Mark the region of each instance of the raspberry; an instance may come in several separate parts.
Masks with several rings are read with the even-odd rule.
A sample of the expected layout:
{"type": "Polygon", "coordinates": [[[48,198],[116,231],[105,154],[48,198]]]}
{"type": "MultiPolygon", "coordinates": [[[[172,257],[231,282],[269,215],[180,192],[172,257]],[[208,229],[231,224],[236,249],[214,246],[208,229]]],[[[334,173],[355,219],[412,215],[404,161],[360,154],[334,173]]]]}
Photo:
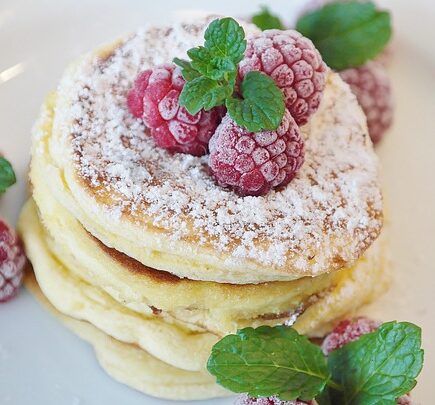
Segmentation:
{"type": "Polygon", "coordinates": [[[2,220],[0,220],[0,303],[8,301],[16,295],[21,284],[23,276],[23,271],[26,263],[26,259],[22,245],[15,232],[2,220]]]}
{"type": "Polygon", "coordinates": [[[294,401],[285,401],[281,400],[275,396],[262,398],[256,398],[250,397],[245,394],[238,396],[235,401],[235,405],[317,405],[317,402],[313,400],[313,401],[306,402],[298,400],[294,401]]]}
{"type": "Polygon", "coordinates": [[[342,320],[337,326],[329,335],[327,335],[322,344],[322,349],[325,355],[327,355],[332,351],[342,347],[343,346],[348,343],[356,340],[363,335],[375,331],[379,327],[379,323],[364,317],[360,317],[353,320],[342,320]]]}
{"type": "Polygon", "coordinates": [[[232,189],[241,196],[251,195],[256,196],[265,194],[272,188],[288,184],[294,177],[304,161],[304,145],[299,128],[287,109],[280,126],[276,131],[265,131],[257,133],[252,133],[236,124],[229,115],[225,116],[210,141],[210,168],[219,185],[232,189]]]}
{"type": "Polygon", "coordinates": [[[408,394],[399,398],[397,402],[397,405],[413,405],[412,399],[411,398],[409,394],[408,394]]]}
{"type": "Polygon", "coordinates": [[[135,117],[140,118],[142,117],[144,109],[143,102],[144,93],[148,85],[149,79],[151,75],[152,71],[150,70],[146,70],[138,75],[131,90],[129,92],[127,96],[127,104],[130,111],[135,117]]]}
{"type": "Polygon", "coordinates": [[[323,91],[325,86],[327,70],[326,66],[317,50],[309,39],[304,37],[296,31],[267,30],[251,38],[248,43],[244,58],[239,65],[239,75],[242,79],[250,71],[261,71],[272,77],[284,93],[286,106],[298,125],[304,125],[310,116],[318,109],[323,91]]]}
{"type": "Polygon", "coordinates": [[[348,69],[340,72],[340,75],[345,82],[349,84],[352,90],[366,115],[369,133],[373,143],[378,143],[387,129],[391,126],[393,115],[393,103],[390,82],[386,71],[382,64],[378,62],[372,61],[360,67],[348,69]]]}
{"type": "Polygon", "coordinates": [[[144,123],[149,129],[157,145],[172,152],[179,152],[199,156],[206,154],[208,150],[208,141],[221,121],[222,115],[222,108],[215,108],[210,111],[201,111],[194,115],[189,114],[185,108],[179,106],[179,97],[185,82],[178,67],[172,64],[165,64],[143,72],[139,74],[127,96],[127,104],[130,111],[136,118],[142,118],[144,123]]]}

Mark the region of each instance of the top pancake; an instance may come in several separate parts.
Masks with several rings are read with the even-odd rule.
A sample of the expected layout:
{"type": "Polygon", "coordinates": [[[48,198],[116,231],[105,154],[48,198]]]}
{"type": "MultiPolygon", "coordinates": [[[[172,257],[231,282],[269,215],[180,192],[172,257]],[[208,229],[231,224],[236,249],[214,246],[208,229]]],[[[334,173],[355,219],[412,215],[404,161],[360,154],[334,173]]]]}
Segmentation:
{"type": "MultiPolygon", "coordinates": [[[[359,258],[378,235],[382,226],[382,201],[378,183],[377,161],[369,138],[364,115],[346,84],[334,73],[329,74],[326,89],[319,110],[302,130],[306,140],[306,154],[305,163],[295,179],[286,187],[261,197],[241,197],[217,187],[207,170],[207,156],[199,158],[182,154],[172,155],[157,147],[145,131],[143,124],[129,113],[126,106],[126,94],[139,71],[184,56],[188,49],[203,42],[203,32],[211,17],[175,23],[170,26],[147,28],[114,45],[85,56],[67,71],[59,87],[49,151],[53,165],[69,197],[67,204],[87,230],[104,243],[151,267],[192,279],[234,283],[255,283],[274,280],[289,280],[309,275],[313,276],[349,265],[359,258]]],[[[255,32],[255,28],[249,26],[246,33],[255,32]]]]}

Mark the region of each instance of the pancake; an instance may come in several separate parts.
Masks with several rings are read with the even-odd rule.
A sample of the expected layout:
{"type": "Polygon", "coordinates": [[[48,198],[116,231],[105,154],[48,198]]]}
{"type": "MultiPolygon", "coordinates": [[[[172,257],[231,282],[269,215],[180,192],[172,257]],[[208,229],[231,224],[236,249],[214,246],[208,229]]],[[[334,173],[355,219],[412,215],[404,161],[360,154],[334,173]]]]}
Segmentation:
{"type": "Polygon", "coordinates": [[[203,372],[194,372],[182,370],[171,366],[157,359],[134,345],[123,343],[105,334],[97,328],[89,323],[66,316],[54,308],[43,295],[33,275],[29,273],[25,280],[26,286],[48,310],[66,326],[80,337],[91,344],[94,348],[99,362],[104,370],[114,379],[146,394],[160,398],[175,400],[196,400],[233,395],[216,384],[211,376],[203,372]]]}
{"type": "MultiPolygon", "coordinates": [[[[185,56],[186,50],[201,43],[209,17],[194,21],[182,21],[169,26],[148,28],[85,56],[67,70],[58,89],[52,129],[45,131],[42,124],[36,125],[33,158],[44,152],[44,179],[51,185],[53,195],[88,231],[105,245],[123,253],[149,267],[171,273],[181,278],[236,284],[260,283],[269,281],[292,280],[308,276],[316,276],[352,266],[379,235],[382,225],[382,201],[378,181],[378,163],[368,135],[365,117],[349,88],[335,73],[330,73],[319,110],[302,130],[306,140],[306,157],[304,166],[293,181],[281,190],[273,191],[262,197],[241,197],[217,187],[207,171],[207,157],[199,158],[181,154],[172,155],[156,147],[140,121],[131,116],[126,107],[126,94],[138,72],[173,58],[185,56]]],[[[253,26],[245,25],[248,35],[257,31],[253,26]]],[[[34,185],[39,181],[32,168],[31,178],[34,185]]]]}
{"type": "Polygon", "coordinates": [[[341,273],[335,273],[314,278],[305,278],[288,282],[277,282],[253,285],[236,285],[188,280],[175,277],[171,274],[151,269],[113,249],[109,248],[93,237],[52,197],[44,183],[38,183],[34,188],[33,195],[38,204],[40,216],[50,236],[48,243],[51,249],[76,273],[94,285],[101,286],[117,300],[130,308],[147,315],[155,311],[162,317],[181,320],[191,327],[212,331],[219,335],[224,335],[245,326],[253,326],[256,319],[265,323],[264,315],[272,316],[271,322],[284,322],[311,300],[315,296],[335,286],[341,277],[341,273]],[[70,252],[75,252],[73,258],[70,252]]]}
{"type": "Polygon", "coordinates": [[[41,289],[46,297],[58,311],[75,318],[91,322],[99,328],[119,340],[136,345],[163,361],[175,367],[193,371],[203,370],[212,345],[219,339],[214,335],[202,333],[191,333],[174,325],[168,324],[157,317],[144,316],[128,308],[124,307],[103,291],[91,285],[70,272],[50,250],[44,236],[44,229],[39,223],[34,205],[28,203],[25,208],[20,219],[20,229],[26,226],[26,231],[22,232],[28,255],[33,264],[34,271],[41,289]],[[197,356],[190,356],[194,347],[197,351],[197,356]]]}
{"type": "MultiPolygon", "coordinates": [[[[51,183],[46,140],[50,138],[51,124],[56,98],[55,93],[49,97],[41,115],[37,130],[41,135],[34,149],[31,169],[33,188],[33,196],[38,205],[41,218],[51,237],[50,248],[67,263],[67,267],[91,284],[102,288],[116,300],[129,308],[148,316],[154,312],[169,322],[179,322],[191,330],[209,331],[219,336],[234,332],[238,329],[247,326],[272,325],[287,322],[313,304],[317,299],[333,289],[345,278],[350,276],[352,269],[347,269],[312,278],[307,277],[289,282],[276,282],[257,285],[236,285],[207,282],[201,282],[178,278],[170,273],[157,271],[148,267],[118,251],[105,245],[89,233],[77,220],[57,199],[64,194],[56,192],[62,187],[51,183]],[[74,252],[73,258],[69,252],[74,252]]],[[[368,279],[383,271],[382,266],[375,265],[368,275],[368,279]]],[[[315,325],[309,329],[310,334],[315,332],[315,325]]],[[[355,301],[354,307],[360,305],[360,301],[355,301]]],[[[369,282],[367,286],[371,288],[373,283],[369,282]]]]}
{"type": "MultiPolygon", "coordinates": [[[[127,301],[115,299],[111,289],[104,283],[99,287],[92,284],[89,277],[100,258],[89,263],[90,267],[84,269],[67,258],[67,250],[57,256],[44,227],[40,224],[34,202],[28,201],[22,213],[19,223],[19,228],[26,246],[26,250],[41,289],[51,303],[61,312],[71,317],[90,322],[106,333],[121,341],[137,345],[155,357],[175,367],[195,371],[204,370],[212,345],[220,338],[216,334],[199,330],[190,330],[191,323],[175,322],[156,314],[150,309],[147,314],[132,309],[127,301]]],[[[307,304],[302,312],[293,316],[294,327],[302,333],[311,336],[321,336],[339,319],[353,312],[360,306],[379,295],[386,288],[387,276],[381,253],[382,247],[377,242],[355,268],[343,275],[335,286],[307,304]]],[[[279,324],[284,322],[277,316],[264,319],[258,318],[251,321],[252,326],[259,324],[279,324]]],[[[103,268],[109,269],[108,263],[103,261],[103,268]]],[[[166,290],[168,297],[173,293],[166,290]]],[[[91,245],[90,250],[96,250],[91,245]]],[[[133,282],[129,287],[134,288],[133,282]]]]}
{"type": "MultiPolygon", "coordinates": [[[[240,197],[217,186],[207,171],[207,158],[173,153],[157,148],[142,122],[127,112],[126,95],[138,73],[145,69],[185,55],[188,49],[202,43],[205,26],[215,17],[206,16],[159,27],[149,27],[82,57],[66,71],[57,90],[48,97],[34,126],[30,177],[33,194],[21,212],[19,227],[39,288],[31,276],[27,282],[29,289],[71,328],[94,346],[102,366],[115,378],[148,394],[170,399],[198,399],[227,395],[206,372],[206,362],[212,347],[221,337],[245,327],[265,325],[291,325],[307,337],[321,337],[339,320],[352,314],[387,289],[389,277],[382,237],[378,238],[383,225],[382,200],[378,180],[378,162],[373,150],[363,113],[349,88],[336,73],[329,72],[323,97],[319,109],[302,129],[305,139],[305,164],[291,184],[260,197],[240,197]]],[[[253,25],[244,24],[247,36],[259,31],[253,25]]]]}

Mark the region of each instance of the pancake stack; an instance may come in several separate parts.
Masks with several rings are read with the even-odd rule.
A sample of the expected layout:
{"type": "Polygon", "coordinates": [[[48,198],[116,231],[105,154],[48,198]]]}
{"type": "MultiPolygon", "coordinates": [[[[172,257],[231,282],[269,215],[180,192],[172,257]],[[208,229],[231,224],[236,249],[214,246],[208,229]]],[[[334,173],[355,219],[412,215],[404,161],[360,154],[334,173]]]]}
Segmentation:
{"type": "MultiPolygon", "coordinates": [[[[49,95],[34,126],[31,171],[32,196],[23,209],[19,226],[35,275],[28,275],[27,286],[70,328],[94,346],[101,364],[114,378],[148,394],[171,399],[202,399],[230,394],[215,384],[206,370],[206,362],[213,344],[226,335],[248,326],[286,324],[311,337],[322,336],[335,323],[378,295],[387,285],[383,245],[378,237],[382,227],[382,200],[378,182],[378,165],[367,130],[366,119],[347,85],[334,73],[330,73],[319,110],[302,129],[305,139],[306,156],[303,168],[288,186],[261,197],[242,197],[218,187],[208,173],[207,158],[167,152],[156,147],[142,123],[127,111],[126,95],[138,73],[146,69],[184,55],[188,49],[200,44],[212,16],[159,27],[149,27],[102,49],[84,56],[67,70],[56,92],[49,95]]],[[[253,26],[244,25],[247,35],[257,32],[253,26]]]]}

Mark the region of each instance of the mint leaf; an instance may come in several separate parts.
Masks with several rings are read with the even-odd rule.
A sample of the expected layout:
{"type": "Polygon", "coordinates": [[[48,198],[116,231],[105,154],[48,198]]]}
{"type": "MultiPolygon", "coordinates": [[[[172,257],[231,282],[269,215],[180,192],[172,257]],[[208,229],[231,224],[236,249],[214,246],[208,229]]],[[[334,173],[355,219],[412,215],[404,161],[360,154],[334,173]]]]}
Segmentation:
{"type": "Polygon", "coordinates": [[[205,33],[205,45],[190,49],[187,53],[192,62],[174,58],[175,63],[182,67],[183,76],[186,82],[179,99],[180,105],[185,107],[191,114],[195,114],[202,109],[208,110],[216,106],[225,104],[234,120],[240,125],[252,132],[257,132],[261,130],[272,130],[277,128],[281,122],[285,108],[283,94],[270,77],[258,72],[251,72],[247,74],[240,87],[242,98],[233,96],[237,72],[237,65],[243,57],[246,47],[245,33],[242,27],[233,18],[223,18],[211,22],[205,33]]]}
{"type": "Polygon", "coordinates": [[[253,23],[262,30],[275,29],[285,29],[280,19],[275,15],[271,13],[269,9],[265,6],[263,6],[260,12],[252,17],[252,23],[253,23]]]}
{"type": "Polygon", "coordinates": [[[203,75],[211,79],[216,80],[220,80],[224,78],[226,74],[236,71],[236,66],[229,57],[215,56],[211,51],[206,48],[202,47],[198,47],[189,50],[188,55],[192,60],[191,64],[193,68],[199,72],[203,75]]]}
{"type": "Polygon", "coordinates": [[[332,404],[347,405],[354,405],[361,404],[372,405],[379,404],[392,405],[396,404],[396,399],[410,391],[416,384],[416,378],[422,369],[423,361],[423,351],[421,347],[421,329],[413,324],[402,322],[390,322],[384,324],[375,332],[362,336],[356,341],[348,344],[329,354],[328,365],[334,381],[345,388],[342,392],[330,390],[332,404]]]}
{"type": "Polygon", "coordinates": [[[311,343],[307,338],[300,335],[293,328],[282,326],[273,327],[263,326],[256,329],[247,328],[240,331],[235,335],[229,335],[225,337],[214,346],[207,367],[209,372],[216,377],[219,384],[232,391],[238,393],[246,392],[253,396],[265,396],[278,395],[281,399],[288,400],[299,398],[303,400],[311,400],[323,390],[329,378],[325,357],[319,347],[311,343]]]}
{"type": "Polygon", "coordinates": [[[372,2],[362,2],[355,0],[345,2],[340,2],[329,4],[318,10],[303,16],[297,23],[296,29],[304,35],[311,39],[321,54],[325,62],[333,69],[341,70],[362,65],[369,60],[375,58],[385,47],[390,40],[392,31],[390,13],[377,10],[372,2]]]}
{"type": "Polygon", "coordinates": [[[205,33],[205,45],[190,49],[187,53],[192,61],[187,61],[176,58],[174,62],[182,68],[182,74],[186,81],[179,99],[180,105],[185,107],[191,114],[195,114],[202,109],[209,110],[214,107],[225,104],[226,100],[233,94],[237,72],[237,63],[243,58],[246,47],[245,33],[242,27],[232,18],[223,18],[211,22],[205,33]]]}
{"type": "Polygon", "coordinates": [[[223,58],[227,57],[235,64],[239,63],[243,58],[247,43],[245,37],[245,33],[243,29],[234,19],[228,17],[226,18],[218,19],[211,22],[205,33],[205,46],[210,52],[210,53],[223,58]]]}
{"type": "Polygon", "coordinates": [[[9,187],[16,183],[16,177],[13,169],[12,166],[9,161],[2,157],[0,157],[0,193],[4,193],[9,187]]]}
{"type": "Polygon", "coordinates": [[[315,398],[317,403],[320,405],[333,405],[332,401],[331,400],[329,387],[325,387],[325,388],[322,393],[321,393],[315,398]]]}
{"type": "Polygon", "coordinates": [[[201,76],[201,74],[193,68],[191,62],[181,59],[177,58],[173,58],[173,62],[181,68],[181,70],[183,77],[186,81],[190,81],[196,78],[201,76]]]}
{"type": "Polygon", "coordinates": [[[247,74],[241,84],[240,88],[243,99],[232,97],[226,100],[226,106],[231,117],[237,124],[246,128],[251,132],[257,132],[263,130],[275,130],[280,124],[284,113],[285,107],[283,94],[276,84],[273,79],[260,72],[252,71],[247,74]]]}
{"type": "Polygon", "coordinates": [[[185,107],[190,114],[194,115],[202,109],[207,111],[216,106],[222,105],[226,98],[230,96],[233,90],[233,87],[227,84],[223,84],[208,78],[201,76],[185,84],[179,98],[180,105],[185,107]]]}

